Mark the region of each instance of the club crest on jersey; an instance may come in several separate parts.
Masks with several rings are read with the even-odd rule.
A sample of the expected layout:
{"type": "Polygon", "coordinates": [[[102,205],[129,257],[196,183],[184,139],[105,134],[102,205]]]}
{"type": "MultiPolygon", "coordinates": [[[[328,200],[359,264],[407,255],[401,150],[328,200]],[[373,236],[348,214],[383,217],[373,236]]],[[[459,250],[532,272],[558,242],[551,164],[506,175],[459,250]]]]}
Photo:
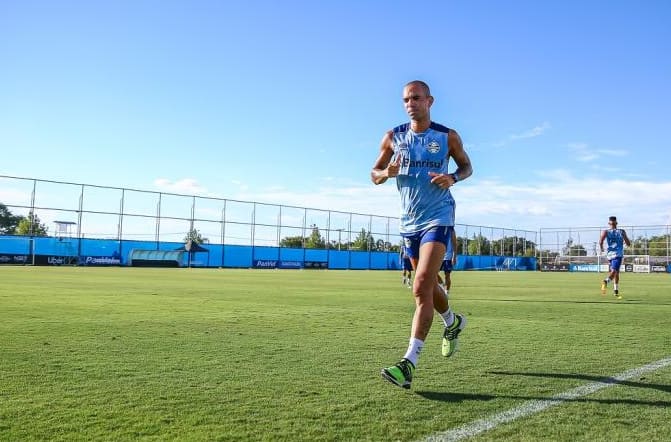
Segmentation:
{"type": "Polygon", "coordinates": [[[439,143],[435,141],[432,141],[428,144],[427,149],[428,151],[433,154],[439,152],[440,148],[440,147],[439,143]]]}

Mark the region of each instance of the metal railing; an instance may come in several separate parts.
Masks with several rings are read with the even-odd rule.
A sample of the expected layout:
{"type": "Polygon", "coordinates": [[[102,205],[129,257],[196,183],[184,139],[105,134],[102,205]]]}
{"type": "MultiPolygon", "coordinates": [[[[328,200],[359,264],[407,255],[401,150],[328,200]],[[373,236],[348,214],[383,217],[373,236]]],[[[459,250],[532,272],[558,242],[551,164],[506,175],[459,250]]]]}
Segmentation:
{"type": "MultiPolygon", "coordinates": [[[[398,251],[401,240],[396,217],[329,210],[164,192],[0,175],[0,184],[4,195],[0,200],[12,213],[26,217],[44,227],[48,236],[71,236],[77,238],[152,241],[157,242],[183,242],[196,233],[204,243],[260,246],[316,248],[344,250],[398,251]],[[66,233],[59,231],[66,224],[70,230],[66,233]]],[[[457,253],[465,255],[517,256],[535,256],[538,233],[534,231],[495,227],[458,224],[455,227],[458,238],[457,253]]],[[[32,225],[30,234],[37,230],[32,225]]]]}

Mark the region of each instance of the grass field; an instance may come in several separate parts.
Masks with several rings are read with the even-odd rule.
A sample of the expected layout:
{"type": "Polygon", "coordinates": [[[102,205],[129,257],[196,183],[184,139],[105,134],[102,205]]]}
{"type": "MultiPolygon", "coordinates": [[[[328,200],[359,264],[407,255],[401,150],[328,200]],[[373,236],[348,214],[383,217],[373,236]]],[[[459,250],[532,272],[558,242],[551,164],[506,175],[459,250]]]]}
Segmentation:
{"type": "MultiPolygon", "coordinates": [[[[406,348],[414,305],[409,289],[402,287],[400,272],[368,271],[305,271],[48,267],[1,267],[0,272],[0,441],[50,440],[213,440],[361,441],[420,440],[521,405],[535,399],[543,399],[671,356],[671,277],[667,274],[623,274],[620,301],[600,295],[598,274],[510,272],[455,272],[452,305],[468,316],[469,326],[461,335],[461,350],[449,360],[440,356],[441,324],[437,317],[424,349],[411,390],[401,389],[381,380],[380,369],[397,361],[406,348]]],[[[671,434],[671,367],[665,367],[495,428],[471,439],[478,441],[520,440],[596,441],[667,440],[671,434]]]]}

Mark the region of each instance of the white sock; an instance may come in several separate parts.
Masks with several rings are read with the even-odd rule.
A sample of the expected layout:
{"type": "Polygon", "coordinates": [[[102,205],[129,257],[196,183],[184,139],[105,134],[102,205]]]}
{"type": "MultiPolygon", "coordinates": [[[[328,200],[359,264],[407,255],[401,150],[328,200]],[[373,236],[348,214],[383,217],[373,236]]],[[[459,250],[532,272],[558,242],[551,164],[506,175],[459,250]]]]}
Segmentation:
{"type": "Polygon", "coordinates": [[[454,323],[455,319],[455,317],[451,309],[448,306],[448,310],[445,312],[440,314],[446,328],[450,326],[454,323]]]}
{"type": "Polygon", "coordinates": [[[618,289],[619,284],[618,283],[614,283],[613,288],[616,292],[618,289]]]}
{"type": "Polygon", "coordinates": [[[424,345],[424,341],[411,337],[409,343],[408,348],[404,357],[406,359],[413,363],[416,368],[417,364],[417,361],[424,345]]]}

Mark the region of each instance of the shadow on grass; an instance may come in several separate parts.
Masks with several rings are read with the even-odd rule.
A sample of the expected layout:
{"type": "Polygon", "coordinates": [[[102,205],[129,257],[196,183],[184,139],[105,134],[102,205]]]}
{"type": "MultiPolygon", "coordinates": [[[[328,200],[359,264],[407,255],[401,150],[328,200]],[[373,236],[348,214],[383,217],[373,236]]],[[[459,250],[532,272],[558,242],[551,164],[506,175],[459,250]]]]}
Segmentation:
{"type": "Polygon", "coordinates": [[[644,301],[639,299],[631,298],[625,298],[621,300],[605,298],[598,300],[587,300],[583,301],[571,300],[540,300],[518,299],[502,299],[480,298],[468,298],[468,301],[476,301],[516,303],[551,303],[574,304],[620,304],[653,305],[671,306],[671,302],[651,302],[647,300],[644,301]]]}
{"type": "Polygon", "coordinates": [[[442,392],[420,391],[415,391],[416,394],[430,400],[445,402],[453,402],[453,403],[469,401],[487,401],[504,397],[499,395],[479,394],[462,393],[442,392]]]}
{"type": "MultiPolygon", "coordinates": [[[[647,401],[624,399],[596,399],[584,397],[572,398],[564,398],[533,396],[511,395],[458,393],[448,392],[416,391],[416,394],[430,400],[455,403],[467,401],[488,401],[496,399],[505,399],[570,402],[583,403],[616,404],[641,405],[660,407],[671,407],[671,401],[647,401]]],[[[635,381],[621,380],[611,377],[604,377],[581,374],[551,373],[534,373],[499,371],[491,371],[487,374],[507,376],[519,376],[540,377],[562,379],[572,379],[609,384],[616,384],[636,388],[645,388],[654,389],[666,393],[671,393],[671,385],[657,384],[649,384],[635,381]]]]}
{"type": "Polygon", "coordinates": [[[617,384],[630,387],[655,389],[667,393],[671,393],[671,385],[654,384],[625,380],[621,380],[611,377],[595,376],[591,375],[579,374],[555,373],[534,373],[501,371],[489,371],[488,374],[511,376],[517,376],[538,377],[562,379],[576,379],[594,382],[598,382],[608,384],[617,384]]]}
{"type": "Polygon", "coordinates": [[[530,401],[549,401],[562,402],[585,403],[612,404],[642,405],[658,407],[671,407],[671,401],[645,401],[625,399],[593,399],[584,397],[563,399],[549,397],[535,396],[509,395],[493,395],[479,394],[457,393],[444,392],[416,391],[416,394],[426,399],[435,401],[455,403],[469,401],[487,401],[497,399],[510,399],[530,401]]]}

